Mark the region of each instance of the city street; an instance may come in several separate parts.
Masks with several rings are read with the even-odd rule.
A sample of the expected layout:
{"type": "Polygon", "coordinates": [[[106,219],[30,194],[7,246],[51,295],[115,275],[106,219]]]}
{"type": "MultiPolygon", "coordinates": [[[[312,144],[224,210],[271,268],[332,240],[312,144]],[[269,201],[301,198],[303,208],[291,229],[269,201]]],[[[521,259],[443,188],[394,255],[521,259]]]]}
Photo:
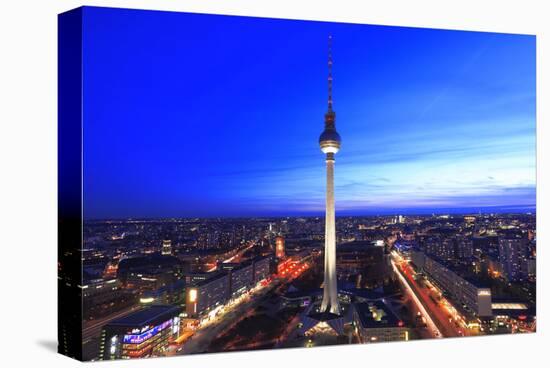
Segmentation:
{"type": "Polygon", "coordinates": [[[224,308],[224,311],[201,325],[192,337],[188,339],[177,353],[177,355],[198,353],[206,351],[209,345],[214,338],[231,327],[250,314],[261,302],[264,296],[279,284],[275,280],[263,287],[259,287],[249,295],[245,296],[238,302],[229,305],[224,308]]]}
{"type": "Polygon", "coordinates": [[[436,303],[431,295],[431,291],[424,286],[419,284],[415,278],[416,273],[408,263],[394,252],[392,262],[394,270],[398,275],[400,280],[410,292],[414,294],[413,300],[417,303],[419,308],[426,319],[431,331],[437,332],[434,337],[457,337],[467,335],[467,331],[461,327],[453,320],[449,310],[445,306],[445,302],[436,303]]]}

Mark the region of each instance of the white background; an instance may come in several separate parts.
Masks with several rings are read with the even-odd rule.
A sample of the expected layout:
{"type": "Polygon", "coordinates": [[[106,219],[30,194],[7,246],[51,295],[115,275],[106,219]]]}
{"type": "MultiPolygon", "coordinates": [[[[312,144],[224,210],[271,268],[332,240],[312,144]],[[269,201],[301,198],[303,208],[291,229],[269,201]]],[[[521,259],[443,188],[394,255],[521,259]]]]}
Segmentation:
{"type": "Polygon", "coordinates": [[[0,321],[0,367],[25,366],[68,367],[80,364],[56,353],[56,280],[57,184],[56,180],[57,138],[57,23],[56,14],[81,5],[96,5],[196,12],[246,15],[393,25],[537,34],[537,129],[538,297],[538,333],[533,335],[469,338],[384,344],[219,354],[96,364],[107,364],[114,367],[199,366],[247,367],[342,366],[411,366],[436,367],[447,366],[527,367],[548,365],[550,345],[548,327],[548,277],[548,230],[543,224],[549,226],[548,199],[549,132],[548,121],[550,50],[549,38],[550,10],[544,8],[548,1],[464,0],[420,0],[352,1],[222,0],[156,0],[96,1],[44,0],[40,1],[2,0],[0,7],[0,321]]]}

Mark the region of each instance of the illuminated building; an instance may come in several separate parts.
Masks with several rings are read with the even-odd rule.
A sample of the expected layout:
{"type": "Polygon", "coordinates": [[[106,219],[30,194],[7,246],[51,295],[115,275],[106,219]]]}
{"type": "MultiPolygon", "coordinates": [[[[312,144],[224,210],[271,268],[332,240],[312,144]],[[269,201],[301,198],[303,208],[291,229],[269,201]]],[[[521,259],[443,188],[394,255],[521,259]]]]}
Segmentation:
{"type": "Polygon", "coordinates": [[[425,249],[427,254],[432,255],[440,259],[449,260],[453,260],[455,257],[455,241],[452,237],[444,235],[437,234],[429,237],[425,240],[425,249]]]}
{"type": "Polygon", "coordinates": [[[191,284],[195,284],[198,282],[203,281],[209,278],[213,275],[211,272],[202,272],[198,273],[186,273],[184,276],[185,282],[190,285],[191,284]]]}
{"type": "Polygon", "coordinates": [[[167,255],[172,255],[172,251],[171,240],[167,239],[162,241],[162,247],[161,254],[166,256],[167,255]]]}
{"type": "Polygon", "coordinates": [[[249,290],[254,283],[254,265],[252,261],[247,261],[239,264],[230,271],[230,294],[232,298],[237,297],[242,294],[249,290]]]}
{"type": "Polygon", "coordinates": [[[277,258],[280,259],[284,258],[285,256],[285,241],[283,237],[281,236],[277,236],[275,239],[275,253],[277,258]]]}
{"type": "Polygon", "coordinates": [[[144,256],[124,259],[119,262],[118,269],[118,277],[125,286],[129,288],[135,288],[139,290],[154,290],[164,285],[172,283],[178,280],[183,273],[184,264],[177,258],[173,256],[164,256],[158,253],[144,256]]]}
{"type": "Polygon", "coordinates": [[[114,261],[110,262],[109,261],[105,267],[105,268],[103,276],[104,278],[108,279],[117,277],[118,263],[114,261]]]}
{"type": "Polygon", "coordinates": [[[494,318],[491,325],[489,326],[489,330],[497,333],[524,332],[534,332],[536,329],[536,308],[525,303],[514,301],[509,302],[501,301],[502,302],[492,303],[493,314],[494,318]]]}
{"type": "Polygon", "coordinates": [[[502,267],[502,269],[507,280],[512,282],[524,280],[527,278],[527,240],[519,237],[499,237],[499,261],[502,267]]]}
{"type": "Polygon", "coordinates": [[[332,108],[333,103],[332,96],[332,59],[331,48],[332,36],[329,37],[328,78],[328,110],[325,116],[325,128],[319,139],[319,143],[322,151],[326,156],[326,166],[327,172],[326,185],[326,208],[325,229],[324,268],[324,287],[323,298],[320,311],[340,315],[340,307],[338,299],[336,267],[336,241],[335,218],[334,191],[334,165],[335,161],[334,156],[339,150],[341,145],[341,139],[335,128],[335,113],[332,108]]]}
{"type": "Polygon", "coordinates": [[[455,239],[456,241],[456,257],[461,260],[471,260],[474,254],[473,251],[473,241],[471,237],[461,235],[457,235],[455,239]]]}
{"type": "Polygon", "coordinates": [[[182,279],[164,286],[162,286],[156,289],[144,291],[140,299],[140,304],[170,304],[183,305],[185,302],[185,289],[186,283],[184,279],[182,279]]]}
{"type": "Polygon", "coordinates": [[[189,317],[199,317],[224,304],[232,298],[235,298],[248,291],[259,282],[267,278],[271,273],[271,256],[257,257],[256,258],[242,263],[221,263],[218,272],[200,274],[194,279],[189,276],[185,279],[197,281],[187,287],[186,311],[189,317]]]}
{"type": "Polygon", "coordinates": [[[108,293],[112,293],[121,289],[121,283],[116,279],[110,279],[106,280],[102,279],[96,279],[88,281],[85,285],[81,286],[82,290],[82,294],[84,298],[91,298],[97,295],[108,293]]]}
{"type": "Polygon", "coordinates": [[[82,292],[82,307],[84,319],[95,319],[100,318],[135,304],[137,300],[137,293],[126,289],[122,288],[121,283],[116,279],[94,279],[86,282],[86,284],[81,286],[82,292]]]}
{"type": "Polygon", "coordinates": [[[354,331],[360,342],[363,343],[389,342],[394,341],[408,341],[410,337],[410,331],[404,324],[391,310],[386,304],[381,301],[371,301],[373,302],[355,303],[352,306],[352,316],[354,331]]]}
{"type": "Polygon", "coordinates": [[[165,351],[169,343],[178,337],[180,321],[179,315],[181,311],[180,307],[168,305],[154,305],[109,322],[103,329],[101,335],[99,360],[140,358],[158,356],[162,355],[165,351]]]}
{"type": "Polygon", "coordinates": [[[262,257],[257,257],[254,261],[254,283],[259,282],[269,277],[271,273],[271,256],[264,256],[262,257]]]}
{"type": "Polygon", "coordinates": [[[368,287],[375,287],[382,286],[383,283],[391,278],[393,274],[391,268],[384,258],[384,247],[378,246],[374,242],[366,241],[356,241],[345,243],[339,245],[336,252],[337,276],[339,281],[344,282],[354,280],[359,281],[359,284],[363,284],[368,287]]]}
{"type": "Polygon", "coordinates": [[[198,282],[194,285],[187,288],[186,307],[186,312],[189,317],[198,317],[204,314],[218,306],[225,304],[229,299],[230,274],[223,272],[218,272],[213,274],[210,278],[198,282]]]}
{"type": "MultiPolygon", "coordinates": [[[[490,317],[492,313],[491,305],[492,301],[491,289],[480,285],[477,280],[463,277],[453,269],[451,265],[444,262],[425,255],[422,257],[416,253],[411,259],[412,263],[419,262],[423,262],[422,269],[436,285],[449,295],[451,299],[458,306],[465,305],[469,312],[476,316],[483,317],[490,317]]],[[[419,263],[414,265],[419,267],[419,263]]]]}

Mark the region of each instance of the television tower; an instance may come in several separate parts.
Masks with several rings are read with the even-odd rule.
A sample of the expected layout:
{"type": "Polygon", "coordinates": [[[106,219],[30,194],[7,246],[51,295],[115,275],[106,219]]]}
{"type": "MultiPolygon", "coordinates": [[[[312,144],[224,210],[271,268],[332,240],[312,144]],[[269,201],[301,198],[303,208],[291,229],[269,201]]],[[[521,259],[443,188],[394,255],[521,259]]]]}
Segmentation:
{"type": "Polygon", "coordinates": [[[329,36],[328,41],[328,109],[325,115],[325,128],[319,139],[320,148],[326,156],[327,179],[326,194],[326,213],[325,236],[324,267],[324,289],[320,312],[327,312],[340,315],[340,307],[338,299],[336,267],[336,248],[334,192],[334,165],[335,161],[334,156],[339,150],[341,143],[341,139],[335,128],[335,113],[332,108],[333,103],[332,96],[332,66],[333,62],[332,57],[332,36],[329,36]]]}

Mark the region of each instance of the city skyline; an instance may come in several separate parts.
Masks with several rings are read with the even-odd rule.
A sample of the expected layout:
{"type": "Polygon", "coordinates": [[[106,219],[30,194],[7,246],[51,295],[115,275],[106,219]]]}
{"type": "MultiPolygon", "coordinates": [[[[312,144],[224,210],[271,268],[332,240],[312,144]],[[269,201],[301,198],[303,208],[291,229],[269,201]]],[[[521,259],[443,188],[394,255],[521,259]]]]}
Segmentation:
{"type": "Polygon", "coordinates": [[[534,36],[528,36],[88,7],[81,7],[59,15],[58,240],[58,352],[82,361],[106,361],[222,352],[391,342],[537,332],[537,218],[535,204],[535,133],[534,36]]]}
{"type": "Polygon", "coordinates": [[[336,209],[339,216],[358,215],[501,212],[535,212],[535,36],[296,21],[187,14],[186,24],[170,14],[132,11],[127,23],[121,25],[109,11],[87,8],[94,16],[94,23],[83,23],[95,36],[83,39],[90,63],[84,63],[84,93],[86,134],[84,138],[84,218],[118,218],[321,216],[324,208],[323,160],[319,158],[316,140],[326,104],[326,35],[334,35],[336,54],[334,95],[340,130],[346,138],[346,152],[338,158],[338,176],[335,183],[336,209]]]}

